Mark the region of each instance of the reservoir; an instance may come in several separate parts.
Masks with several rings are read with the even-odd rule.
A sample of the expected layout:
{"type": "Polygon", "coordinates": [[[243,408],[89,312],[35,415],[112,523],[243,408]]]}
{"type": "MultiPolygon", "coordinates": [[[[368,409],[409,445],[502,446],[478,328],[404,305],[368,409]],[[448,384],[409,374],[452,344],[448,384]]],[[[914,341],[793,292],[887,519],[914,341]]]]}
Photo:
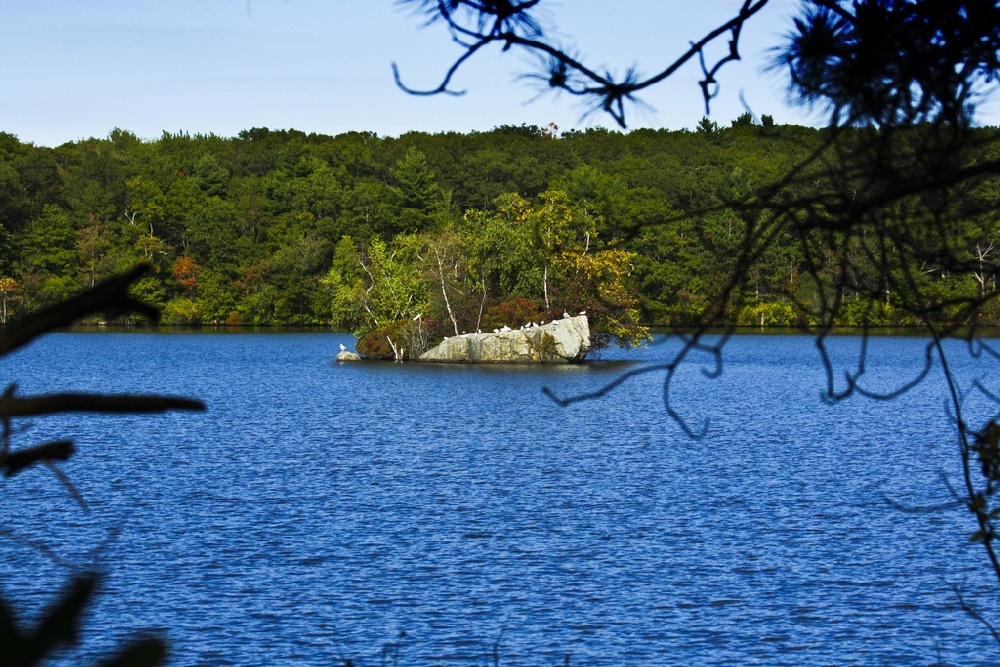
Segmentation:
{"type": "MultiPolygon", "coordinates": [[[[740,335],[727,342],[722,375],[707,377],[715,362],[703,354],[681,368],[671,386],[671,406],[703,437],[689,438],[664,409],[663,371],[633,377],[602,398],[560,407],[542,394],[543,386],[564,397],[596,390],[626,372],[669,360],[678,345],[669,337],[633,351],[610,350],[583,365],[515,367],[333,362],[341,342],[353,348],[352,336],[329,333],[269,334],[62,333],[47,337],[0,361],[4,385],[17,382],[19,395],[58,391],[163,393],[197,397],[209,404],[206,413],[142,416],[73,415],[15,424],[14,447],[69,437],[79,452],[61,467],[91,508],[85,513],[54,475],[40,467],[3,480],[4,530],[19,539],[0,539],[0,589],[23,619],[34,619],[71,573],[28,542],[40,542],[77,567],[101,567],[107,578],[84,626],[83,644],[57,664],[93,663],[126,638],[151,631],[169,639],[173,665],[494,665],[625,665],[984,665],[1000,663],[1000,648],[981,624],[960,609],[956,590],[988,618],[1000,619],[1000,601],[970,514],[949,504],[962,479],[957,445],[939,366],[917,388],[889,402],[855,397],[833,405],[821,400],[827,381],[812,337],[740,335]]],[[[873,389],[888,391],[920,373],[927,339],[916,337],[872,338],[865,376],[873,389]]],[[[977,379],[1000,395],[998,361],[953,344],[948,358],[965,390],[977,379]]],[[[837,384],[856,361],[861,339],[847,335],[830,340],[837,384]]],[[[978,429],[998,408],[972,391],[966,398],[967,419],[978,429]]]]}

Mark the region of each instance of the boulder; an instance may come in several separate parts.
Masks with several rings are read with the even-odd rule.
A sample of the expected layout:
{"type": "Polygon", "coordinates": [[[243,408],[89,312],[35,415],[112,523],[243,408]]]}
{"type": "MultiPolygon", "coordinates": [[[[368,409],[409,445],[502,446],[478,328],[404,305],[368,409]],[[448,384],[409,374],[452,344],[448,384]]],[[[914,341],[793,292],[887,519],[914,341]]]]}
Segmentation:
{"type": "Polygon", "coordinates": [[[339,352],[336,358],[336,361],[341,362],[359,362],[363,359],[357,354],[348,350],[344,350],[339,352]]]}
{"type": "Polygon", "coordinates": [[[591,346],[588,320],[585,315],[555,320],[550,323],[525,329],[511,330],[488,333],[465,334],[447,338],[441,344],[418,357],[423,362],[476,363],[577,363],[583,361],[591,346]]]}

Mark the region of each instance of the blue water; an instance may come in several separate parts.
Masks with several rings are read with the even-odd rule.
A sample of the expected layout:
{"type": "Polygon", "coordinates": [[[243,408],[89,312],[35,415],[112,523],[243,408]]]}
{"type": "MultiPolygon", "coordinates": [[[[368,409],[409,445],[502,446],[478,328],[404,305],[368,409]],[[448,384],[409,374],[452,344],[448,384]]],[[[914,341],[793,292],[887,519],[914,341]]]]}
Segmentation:
{"type": "MultiPolygon", "coordinates": [[[[854,398],[832,407],[819,400],[825,381],[811,338],[792,336],[742,336],[729,341],[722,377],[710,380],[701,372],[710,359],[686,367],[674,381],[674,406],[695,428],[710,420],[705,437],[688,439],[663,410],[662,373],[635,377],[601,400],[560,408],[541,394],[543,385],[564,396],[595,389],[626,371],[670,356],[670,342],[576,367],[475,367],[331,363],[343,334],[139,334],[55,334],[0,362],[0,381],[18,383],[20,393],[73,390],[183,394],[205,399],[210,409],[202,414],[131,417],[79,416],[39,419],[14,439],[17,446],[71,436],[80,452],[63,467],[92,509],[85,514],[51,473],[37,469],[3,481],[4,527],[24,540],[42,541],[67,561],[106,568],[106,582],[87,622],[83,647],[65,654],[65,665],[105,654],[124,639],[145,632],[163,633],[171,642],[174,665],[335,665],[348,658],[360,665],[493,665],[493,652],[506,665],[611,665],[983,665],[1000,663],[1000,650],[981,625],[959,609],[954,587],[987,616],[1000,610],[981,548],[968,542],[973,522],[960,509],[910,513],[889,505],[928,506],[951,500],[945,479],[959,485],[958,459],[940,374],[892,403],[854,398]]],[[[0,538],[0,588],[29,620],[50,600],[70,572],[35,548],[0,538]]],[[[918,370],[925,341],[914,338],[876,339],[869,366],[872,386],[889,388],[918,370]]],[[[969,359],[957,345],[952,360],[963,382],[997,377],[997,362],[969,359]]],[[[838,363],[854,359],[859,339],[847,337],[832,341],[838,363]]],[[[970,395],[967,408],[977,421],[995,409],[970,395]]]]}

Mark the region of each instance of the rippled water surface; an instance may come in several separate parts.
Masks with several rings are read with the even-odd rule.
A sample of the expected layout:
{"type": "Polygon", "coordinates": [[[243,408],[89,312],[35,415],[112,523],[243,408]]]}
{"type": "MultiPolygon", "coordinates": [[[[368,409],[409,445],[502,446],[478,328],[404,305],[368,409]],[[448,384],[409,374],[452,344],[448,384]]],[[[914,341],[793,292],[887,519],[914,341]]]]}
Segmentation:
{"type": "MultiPolygon", "coordinates": [[[[73,437],[80,453],[63,467],[92,508],[86,515],[46,470],[32,471],[4,481],[5,528],[25,540],[42,541],[74,564],[102,563],[109,575],[86,626],[84,647],[66,658],[105,654],[122,639],[147,630],[167,634],[176,665],[335,665],[347,657],[360,665],[493,665],[495,651],[501,665],[573,665],[980,665],[1000,663],[1000,652],[981,626],[958,608],[955,587],[986,613],[999,611],[980,548],[967,542],[973,526],[961,511],[906,512],[892,506],[933,506],[950,500],[944,479],[958,484],[959,467],[939,373],[904,398],[886,403],[853,398],[832,407],[819,400],[825,379],[811,338],[791,336],[742,336],[729,341],[722,377],[710,380],[693,364],[676,379],[673,404],[694,428],[710,420],[705,437],[688,439],[663,411],[662,373],[633,378],[603,399],[560,408],[540,393],[544,385],[563,396],[593,390],[626,371],[669,356],[671,342],[576,367],[475,367],[332,363],[342,334],[55,334],[0,362],[4,382],[17,382],[21,393],[66,390],[187,394],[207,400],[207,413],[141,417],[73,417],[37,421],[14,441],[25,446],[51,437],[73,437]]],[[[38,550],[0,539],[0,586],[26,618],[36,614],[69,574],[38,550]]],[[[922,339],[875,339],[869,369],[872,386],[887,388],[915,373],[924,355],[922,339]]],[[[956,347],[955,365],[964,380],[997,378],[996,362],[972,362],[956,347]]],[[[838,360],[854,358],[857,338],[834,339],[838,360]]]]}

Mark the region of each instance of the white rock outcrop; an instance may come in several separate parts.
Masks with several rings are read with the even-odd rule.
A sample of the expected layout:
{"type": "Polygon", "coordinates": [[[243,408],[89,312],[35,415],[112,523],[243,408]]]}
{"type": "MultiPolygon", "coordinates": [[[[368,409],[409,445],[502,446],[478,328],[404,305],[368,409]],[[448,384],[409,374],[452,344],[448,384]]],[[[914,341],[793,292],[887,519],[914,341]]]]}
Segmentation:
{"type": "Polygon", "coordinates": [[[363,359],[357,354],[348,350],[343,350],[338,353],[336,360],[339,362],[359,362],[363,359]]]}
{"type": "Polygon", "coordinates": [[[473,363],[577,363],[582,361],[591,348],[589,325],[586,315],[568,317],[545,324],[528,328],[487,333],[467,334],[446,338],[441,344],[418,357],[423,362],[473,363]]]}

